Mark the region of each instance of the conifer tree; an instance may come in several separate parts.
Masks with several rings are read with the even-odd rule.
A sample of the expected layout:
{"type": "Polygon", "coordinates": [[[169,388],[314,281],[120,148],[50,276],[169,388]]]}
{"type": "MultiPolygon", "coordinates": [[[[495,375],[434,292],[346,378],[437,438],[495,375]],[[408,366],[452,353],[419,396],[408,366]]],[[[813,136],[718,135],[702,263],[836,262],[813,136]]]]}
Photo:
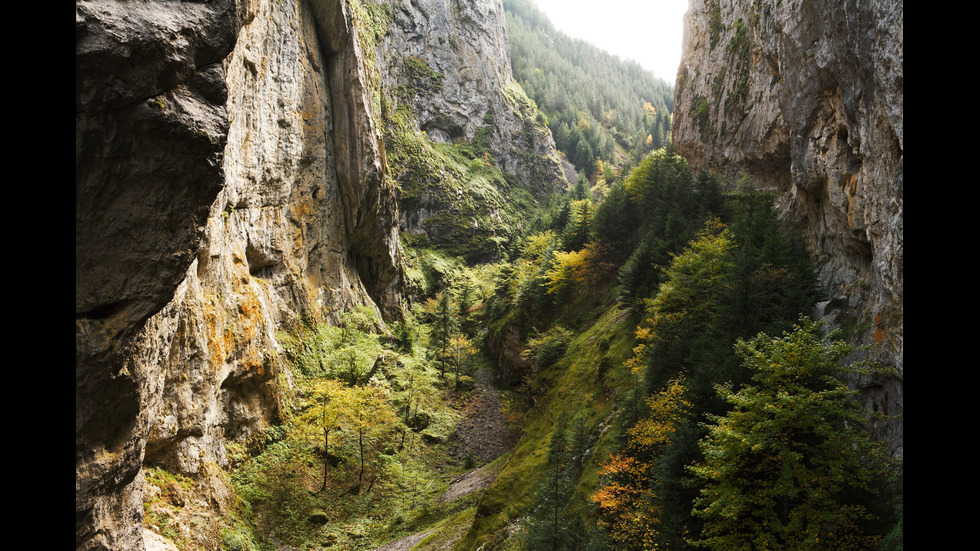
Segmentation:
{"type": "Polygon", "coordinates": [[[846,343],[822,338],[820,324],[805,320],[792,332],[776,338],[763,334],[737,345],[738,355],[753,373],[753,383],[737,391],[726,385],[718,386],[719,392],[734,408],[724,416],[714,416],[707,438],[700,444],[705,458],[690,471],[704,483],[693,513],[705,519],[704,529],[695,543],[708,549],[741,550],[770,549],[869,549],[875,547],[875,536],[861,530],[870,513],[854,495],[871,491],[873,480],[883,478],[887,467],[883,447],[871,441],[864,429],[869,416],[840,376],[859,371],[858,367],[840,363],[852,351],[846,343]]]}
{"type": "Polygon", "coordinates": [[[535,505],[526,527],[525,540],[529,549],[547,551],[574,550],[575,539],[574,522],[564,512],[574,489],[575,475],[569,461],[570,455],[567,417],[563,416],[558,419],[551,436],[547,463],[535,494],[535,505]]]}
{"type": "Polygon", "coordinates": [[[590,230],[592,223],[594,208],[591,199],[576,200],[572,204],[572,210],[573,214],[570,222],[566,227],[562,239],[564,251],[576,251],[582,249],[590,239],[590,230]]]}
{"type": "Polygon", "coordinates": [[[459,329],[459,325],[455,315],[449,292],[446,290],[437,297],[437,305],[434,312],[434,321],[431,335],[432,345],[436,351],[442,377],[445,378],[445,372],[450,362],[449,353],[450,340],[456,335],[459,329]]]}

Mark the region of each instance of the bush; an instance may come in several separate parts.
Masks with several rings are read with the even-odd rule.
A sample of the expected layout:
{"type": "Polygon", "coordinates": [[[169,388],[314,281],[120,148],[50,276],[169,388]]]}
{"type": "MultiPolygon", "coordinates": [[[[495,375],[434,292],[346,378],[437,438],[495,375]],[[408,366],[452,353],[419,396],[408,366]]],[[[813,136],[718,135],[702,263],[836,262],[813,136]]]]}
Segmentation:
{"type": "Polygon", "coordinates": [[[528,344],[528,349],[522,353],[522,358],[530,360],[540,367],[547,367],[553,364],[561,358],[565,353],[574,335],[574,333],[559,325],[554,327],[547,332],[531,339],[528,344]]]}

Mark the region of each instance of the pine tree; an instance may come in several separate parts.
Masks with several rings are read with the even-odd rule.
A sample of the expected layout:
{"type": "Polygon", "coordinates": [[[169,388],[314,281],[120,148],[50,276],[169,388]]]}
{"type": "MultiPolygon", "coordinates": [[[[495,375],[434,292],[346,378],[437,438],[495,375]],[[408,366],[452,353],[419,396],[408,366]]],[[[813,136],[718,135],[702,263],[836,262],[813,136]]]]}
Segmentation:
{"type": "Polygon", "coordinates": [[[574,489],[575,475],[573,466],[570,462],[571,454],[569,445],[568,424],[567,418],[560,417],[551,436],[547,463],[535,494],[534,508],[526,526],[525,541],[529,549],[544,551],[570,550],[574,548],[575,540],[574,522],[565,512],[565,508],[568,503],[574,489]]]}
{"type": "Polygon", "coordinates": [[[571,205],[572,209],[572,215],[570,223],[566,227],[562,239],[562,248],[566,251],[576,251],[582,249],[590,239],[590,230],[592,223],[594,207],[590,199],[575,200],[571,205]]]}

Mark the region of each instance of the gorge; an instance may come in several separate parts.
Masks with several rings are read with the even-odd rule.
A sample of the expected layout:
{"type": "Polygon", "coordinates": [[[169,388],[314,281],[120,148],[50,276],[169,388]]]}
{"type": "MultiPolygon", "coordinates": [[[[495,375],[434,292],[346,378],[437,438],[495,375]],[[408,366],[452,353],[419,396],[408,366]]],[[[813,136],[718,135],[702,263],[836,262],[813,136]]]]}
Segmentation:
{"type": "MultiPolygon", "coordinates": [[[[406,318],[420,284],[407,265],[406,238],[442,246],[474,264],[502,257],[530,218],[515,205],[543,203],[570,187],[546,119],[513,78],[503,3],[499,0],[212,0],[207,2],[76,0],[76,549],[144,549],[144,465],[208,481],[202,498],[218,517],[235,507],[234,491],[219,473],[232,467],[228,445],[254,441],[286,416],[283,396],[297,389],[280,332],[307,324],[337,325],[343,314],[364,306],[377,314],[382,332],[406,318]],[[464,188],[462,165],[486,176],[487,188],[464,188]],[[468,148],[465,163],[455,161],[453,145],[468,148]]],[[[708,167],[732,181],[749,174],[753,186],[778,192],[780,212],[803,228],[836,325],[848,329],[853,343],[877,344],[876,359],[892,368],[888,376],[859,381],[867,406],[893,418],[876,429],[894,456],[903,454],[903,6],[897,1],[753,3],[743,7],[713,0],[692,0],[685,34],[685,52],[674,91],[673,144],[692,165],[708,167]]]]}

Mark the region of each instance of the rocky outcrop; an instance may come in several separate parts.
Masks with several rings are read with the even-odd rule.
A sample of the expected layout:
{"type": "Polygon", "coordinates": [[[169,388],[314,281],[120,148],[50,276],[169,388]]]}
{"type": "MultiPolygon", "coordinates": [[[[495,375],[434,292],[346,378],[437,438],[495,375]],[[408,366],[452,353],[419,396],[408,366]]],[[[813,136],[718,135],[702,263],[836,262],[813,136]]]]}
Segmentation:
{"type": "Polygon", "coordinates": [[[512,386],[518,385],[532,372],[533,366],[530,360],[524,357],[523,353],[527,350],[527,343],[521,335],[519,328],[510,324],[499,331],[487,332],[487,347],[494,356],[499,371],[498,375],[502,381],[512,386]]]}
{"type": "Polygon", "coordinates": [[[508,35],[504,9],[500,0],[391,0],[392,24],[381,45],[384,83],[387,90],[409,90],[408,97],[400,98],[411,102],[419,128],[438,144],[473,140],[481,129],[498,166],[505,172],[514,175],[539,196],[566,186],[553,140],[545,126],[533,118],[538,112],[522,105],[523,92],[516,92],[511,69],[508,35]],[[433,79],[429,86],[418,86],[419,77],[433,79]]]}
{"type": "MultiPolygon", "coordinates": [[[[391,0],[390,5],[390,24],[378,47],[380,68],[388,113],[408,114],[410,129],[396,128],[395,132],[417,132],[426,143],[471,145],[478,156],[513,178],[517,186],[539,200],[568,187],[552,137],[539,112],[512,77],[505,13],[500,0],[391,0]]],[[[477,232],[488,232],[489,239],[507,239],[506,230],[495,225],[508,226],[508,212],[495,213],[496,220],[478,218],[498,207],[481,192],[470,194],[466,180],[478,180],[482,176],[466,174],[466,167],[445,167],[409,170],[397,176],[405,193],[402,197],[402,229],[412,233],[425,233],[432,241],[445,245],[460,241],[467,232],[460,227],[462,218],[477,232]],[[451,212],[462,204],[479,204],[478,212],[451,212]]],[[[470,260],[490,260],[480,245],[470,260]]],[[[394,142],[405,142],[403,138],[395,137],[394,142]]]]}
{"type": "Polygon", "coordinates": [[[162,465],[183,473],[197,473],[206,464],[226,465],[225,444],[249,439],[278,415],[280,385],[289,381],[280,368],[276,332],[304,320],[330,320],[357,304],[375,305],[391,319],[400,312],[401,268],[394,192],[384,178],[384,158],[372,112],[372,91],[365,75],[357,25],[344,0],[168,2],[133,3],[110,0],[76,2],[76,546],[80,549],[142,549],[142,463],[162,465]]]}
{"type": "Polygon", "coordinates": [[[76,547],[80,549],[141,549],[142,543],[141,467],[143,447],[163,381],[158,364],[176,328],[177,307],[169,305],[197,254],[209,208],[223,185],[222,157],[227,131],[223,61],[233,46],[238,25],[232,0],[201,3],[145,2],[137,4],[107,0],[76,2],[76,547]]]}
{"type": "Polygon", "coordinates": [[[827,313],[858,342],[874,345],[878,359],[894,368],[892,376],[866,382],[869,406],[899,418],[881,427],[880,434],[898,455],[902,446],[903,370],[903,0],[856,0],[845,2],[730,3],[717,0],[692,0],[685,22],[684,52],[676,83],[673,139],[679,151],[695,165],[705,165],[729,175],[732,181],[748,174],[756,187],[778,191],[786,218],[798,223],[808,236],[823,284],[832,297],[827,313]]]}

